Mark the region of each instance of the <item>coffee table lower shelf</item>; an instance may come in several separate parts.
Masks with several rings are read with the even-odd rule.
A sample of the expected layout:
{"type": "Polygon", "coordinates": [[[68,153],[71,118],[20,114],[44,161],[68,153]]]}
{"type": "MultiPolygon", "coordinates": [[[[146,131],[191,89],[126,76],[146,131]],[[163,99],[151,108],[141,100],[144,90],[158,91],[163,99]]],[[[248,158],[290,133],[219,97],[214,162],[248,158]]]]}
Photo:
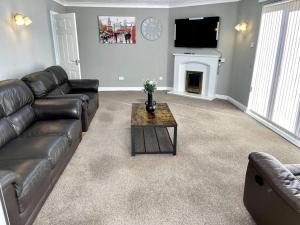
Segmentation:
{"type": "Polygon", "coordinates": [[[172,142],[170,135],[167,128],[165,127],[132,127],[132,155],[139,154],[176,154],[176,147],[172,142]]]}

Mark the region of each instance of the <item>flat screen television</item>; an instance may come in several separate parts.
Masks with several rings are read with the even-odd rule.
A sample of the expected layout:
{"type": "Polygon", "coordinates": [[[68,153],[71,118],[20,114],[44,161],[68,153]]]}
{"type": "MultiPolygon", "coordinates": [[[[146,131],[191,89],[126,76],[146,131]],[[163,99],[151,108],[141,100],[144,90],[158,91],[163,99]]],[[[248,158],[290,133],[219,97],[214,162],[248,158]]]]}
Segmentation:
{"type": "Polygon", "coordinates": [[[201,48],[217,48],[218,41],[219,27],[220,17],[203,17],[199,18],[195,18],[179,19],[175,20],[175,47],[201,48]]]}

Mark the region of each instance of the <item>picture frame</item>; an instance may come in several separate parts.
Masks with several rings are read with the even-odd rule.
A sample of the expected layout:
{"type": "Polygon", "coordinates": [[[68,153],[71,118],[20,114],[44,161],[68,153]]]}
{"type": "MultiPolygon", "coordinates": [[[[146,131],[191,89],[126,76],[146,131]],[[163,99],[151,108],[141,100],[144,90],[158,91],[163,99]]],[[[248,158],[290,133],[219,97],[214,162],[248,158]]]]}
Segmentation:
{"type": "Polygon", "coordinates": [[[136,44],[136,19],[135,17],[113,16],[98,16],[99,43],[102,44],[136,44]]]}

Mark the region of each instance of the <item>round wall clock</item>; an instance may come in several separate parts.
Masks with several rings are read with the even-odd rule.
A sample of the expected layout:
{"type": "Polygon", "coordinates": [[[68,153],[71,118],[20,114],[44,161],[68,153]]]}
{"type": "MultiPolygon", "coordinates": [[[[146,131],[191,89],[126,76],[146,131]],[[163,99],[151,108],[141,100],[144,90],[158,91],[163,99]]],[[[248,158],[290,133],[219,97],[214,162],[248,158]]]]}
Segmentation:
{"type": "Polygon", "coordinates": [[[162,25],[160,21],[156,18],[151,17],[146,19],[142,22],[141,31],[144,38],[151,41],[155,41],[155,40],[159,39],[162,33],[162,25]]]}

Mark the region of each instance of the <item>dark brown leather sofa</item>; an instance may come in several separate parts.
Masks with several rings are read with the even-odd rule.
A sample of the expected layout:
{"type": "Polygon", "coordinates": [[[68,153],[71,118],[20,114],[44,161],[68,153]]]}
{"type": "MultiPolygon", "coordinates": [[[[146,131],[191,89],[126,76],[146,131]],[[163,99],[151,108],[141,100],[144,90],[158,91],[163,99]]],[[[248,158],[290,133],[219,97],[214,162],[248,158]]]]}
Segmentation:
{"type": "Polygon", "coordinates": [[[0,181],[7,210],[9,219],[11,225],[28,225],[32,224],[48,195],[58,179],[81,140],[81,113],[82,109],[80,100],[74,99],[48,99],[34,100],[34,96],[26,84],[19,80],[8,80],[0,82],[0,177],[0,181]]]}
{"type": "Polygon", "coordinates": [[[300,165],[283,165],[274,157],[265,153],[260,153],[256,152],[250,154],[248,167],[246,177],[244,193],[244,203],[247,209],[257,224],[258,225],[300,225],[300,182],[299,178],[300,174],[300,165]]]}
{"type": "Polygon", "coordinates": [[[97,80],[81,79],[83,80],[69,80],[67,74],[63,68],[59,66],[52,66],[43,71],[30,74],[21,79],[30,87],[36,98],[59,98],[80,99],[82,102],[82,127],[83,131],[87,131],[90,124],[99,106],[98,93],[99,81],[97,80]]]}

